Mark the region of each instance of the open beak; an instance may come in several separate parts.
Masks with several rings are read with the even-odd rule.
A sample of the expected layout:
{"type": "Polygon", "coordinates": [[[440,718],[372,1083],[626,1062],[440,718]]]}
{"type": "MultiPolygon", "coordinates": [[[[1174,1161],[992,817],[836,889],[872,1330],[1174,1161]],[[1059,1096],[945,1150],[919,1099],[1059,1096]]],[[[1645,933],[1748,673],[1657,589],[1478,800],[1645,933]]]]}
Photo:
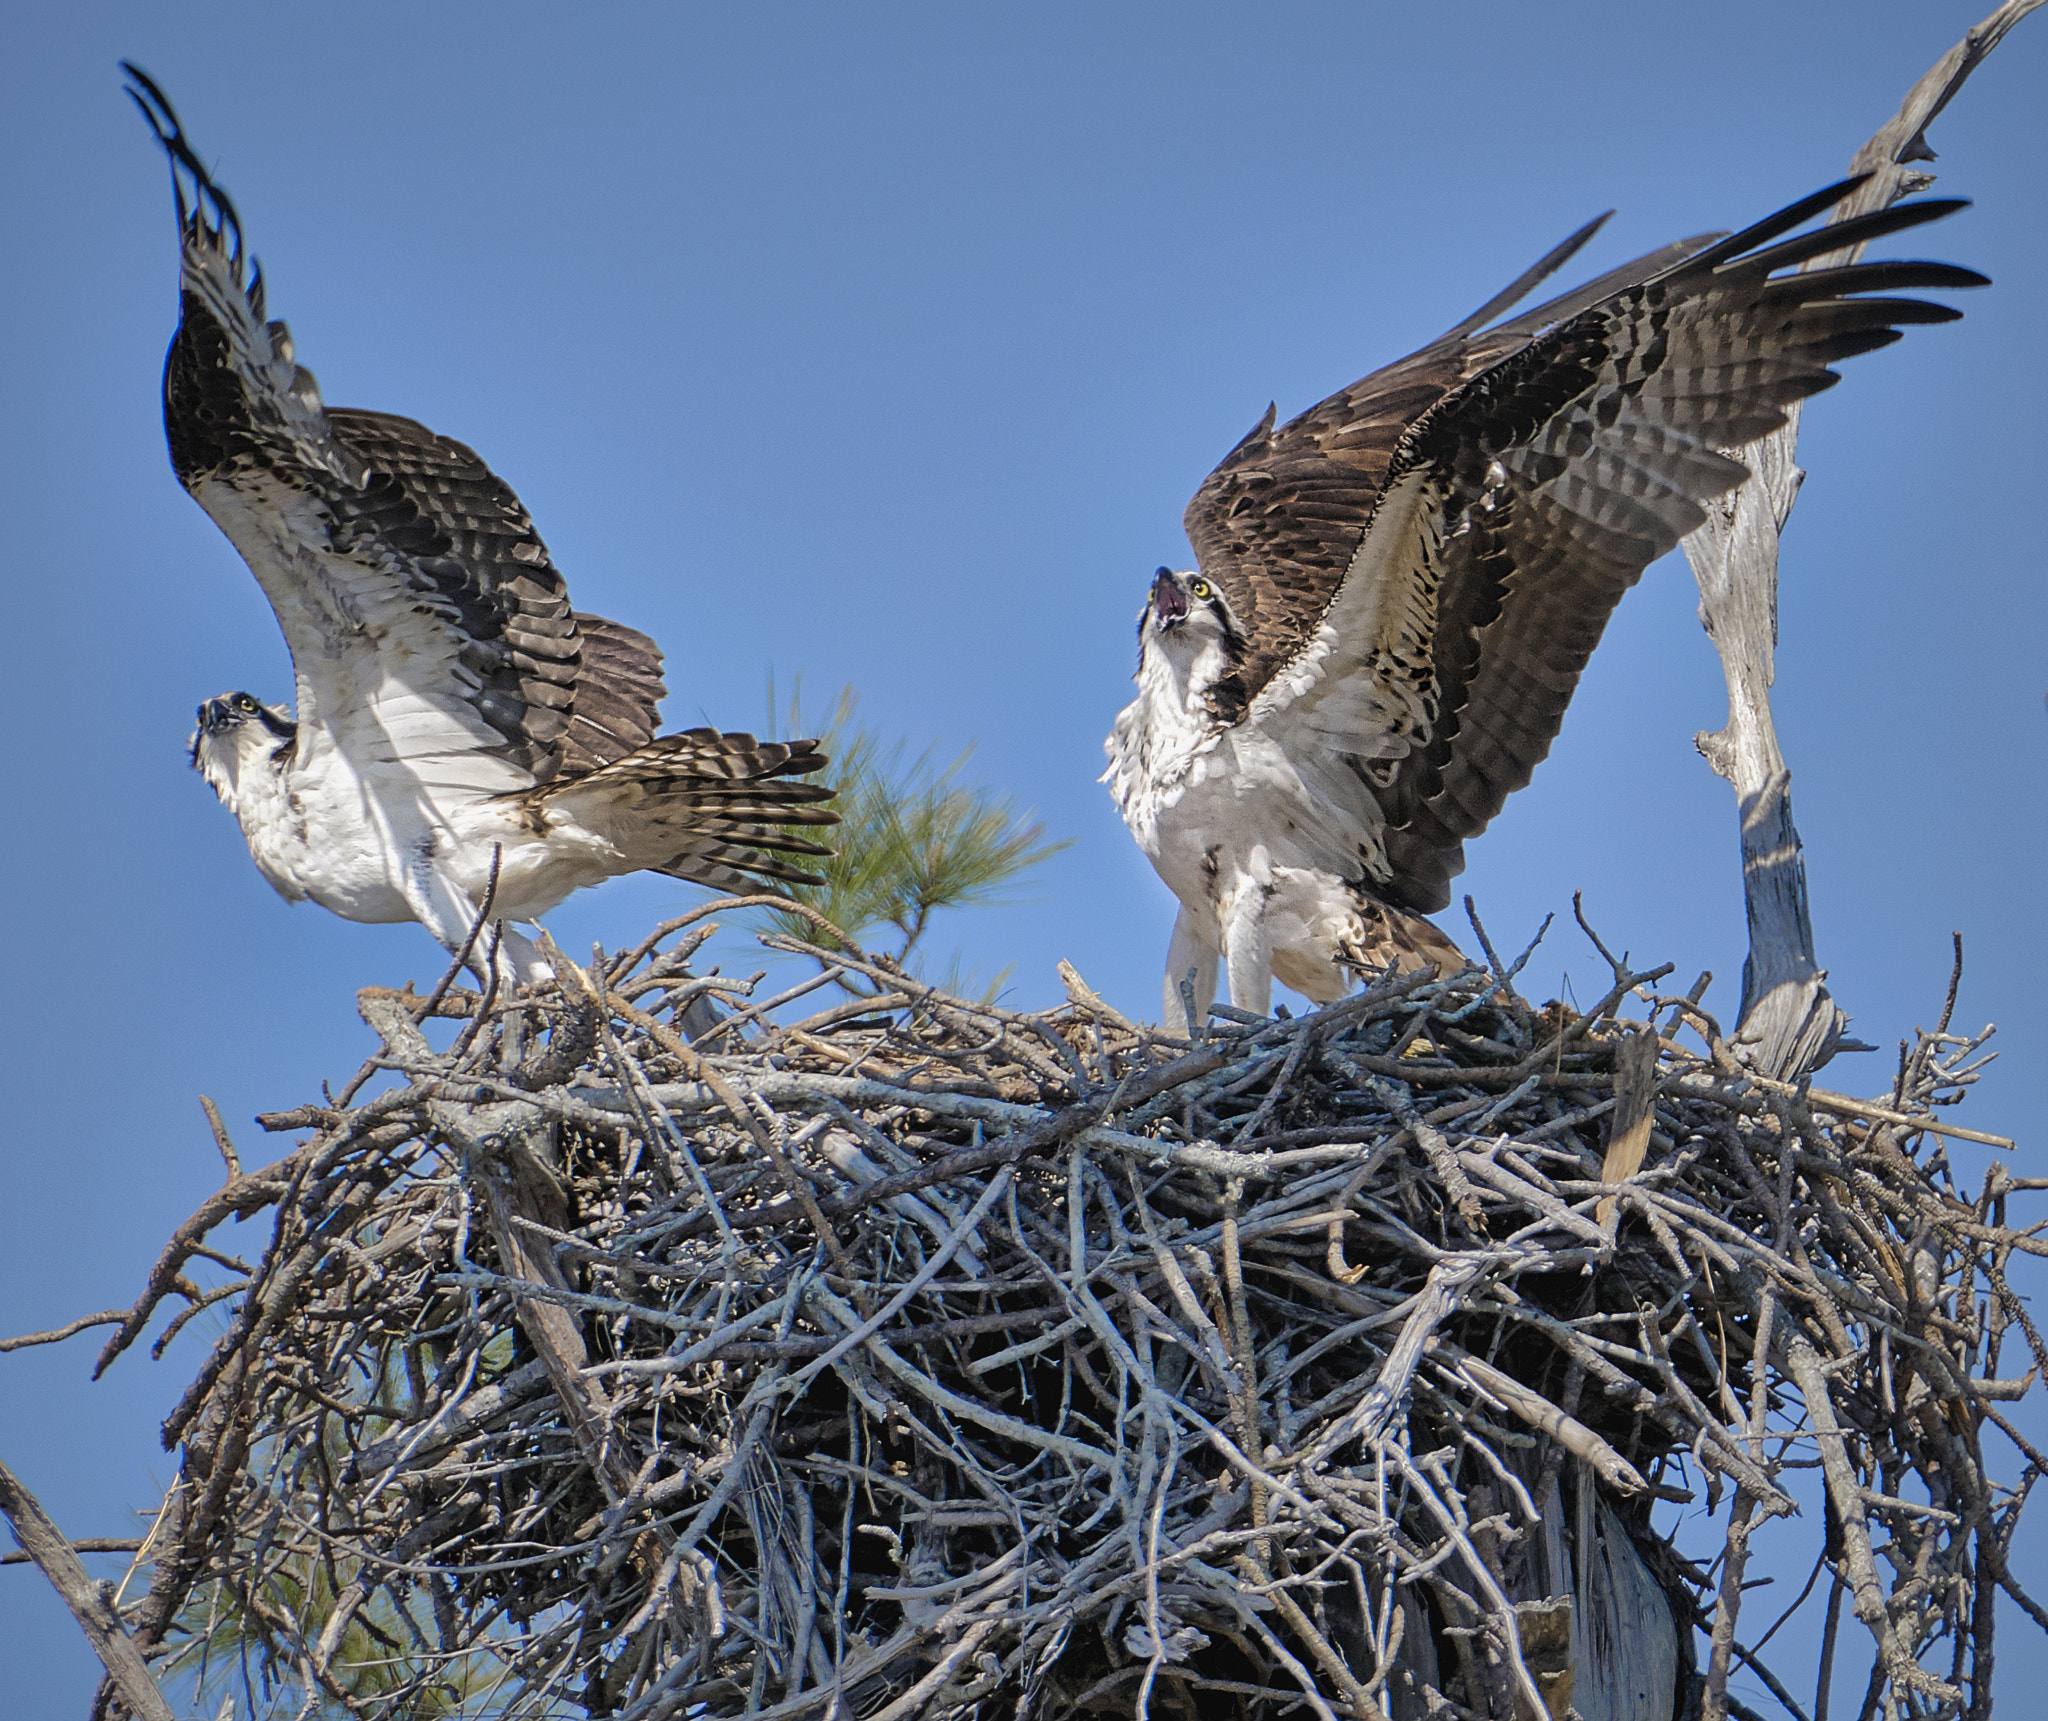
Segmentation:
{"type": "Polygon", "coordinates": [[[1188,602],[1179,580],[1169,569],[1162,567],[1157,570],[1151,596],[1151,605],[1158,627],[1163,631],[1179,624],[1188,615],[1188,602]]]}

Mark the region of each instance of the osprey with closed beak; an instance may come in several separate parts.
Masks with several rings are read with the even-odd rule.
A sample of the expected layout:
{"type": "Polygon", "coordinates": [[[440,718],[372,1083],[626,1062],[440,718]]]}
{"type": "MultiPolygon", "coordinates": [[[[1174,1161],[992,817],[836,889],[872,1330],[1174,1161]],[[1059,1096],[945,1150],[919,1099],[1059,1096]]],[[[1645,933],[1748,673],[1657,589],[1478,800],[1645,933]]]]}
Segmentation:
{"type": "Polygon", "coordinates": [[[1830,256],[1952,213],[1960,201],[1924,199],[1784,238],[1856,189],[1858,178],[1827,187],[1738,234],[1682,241],[1515,319],[1492,324],[1592,236],[1593,222],[1442,338],[1276,428],[1273,408],[1202,484],[1184,514],[1198,568],[1158,571],[1139,625],[1138,696],[1115,719],[1105,777],[1132,833],[1181,903],[1166,963],[1165,1023],[1183,1034],[1204,1021],[1224,961],[1232,1006],[1265,1015],[1273,977],[1322,1004],[1389,964],[1457,969],[1464,957],[1423,915],[1446,907],[1464,851],[1549,750],[1577,681],[1623,592],[1748,473],[1730,453],[1782,426],[1790,406],[1838,381],[1831,364],[1898,340],[1904,325],[1953,320],[1957,310],[1890,293],[1987,284],[1972,271],[1932,262],[1849,262],[1830,256]]]}
{"type": "Polygon", "coordinates": [[[508,975],[521,982],[548,975],[535,943],[503,925],[534,920],[579,888],[644,868],[731,892],[760,888],[754,881],[814,881],[789,859],[831,852],[791,828],[835,824],[828,788],[800,781],[828,763],[812,741],[772,742],[706,728],[657,736],[661,653],[644,634],[571,608],[564,581],[517,496],[467,447],[400,416],[325,406],[283,323],[266,321],[261,271],[245,260],[238,215],[194,154],[160,89],[125,63],[132,95],[170,159],[181,242],[181,317],[163,373],[164,419],[177,478],[241,553],[274,608],[294,662],[296,709],[232,692],[200,705],[191,761],[237,819],[260,872],[289,901],[311,900],[351,921],[418,921],[451,952],[463,949],[488,900],[508,975]]]}

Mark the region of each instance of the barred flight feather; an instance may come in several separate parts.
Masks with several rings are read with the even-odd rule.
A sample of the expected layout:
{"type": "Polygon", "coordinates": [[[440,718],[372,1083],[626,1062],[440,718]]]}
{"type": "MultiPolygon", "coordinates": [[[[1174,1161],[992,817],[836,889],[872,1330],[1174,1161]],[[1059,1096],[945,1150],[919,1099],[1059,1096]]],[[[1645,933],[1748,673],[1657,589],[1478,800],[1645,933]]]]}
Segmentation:
{"type": "MultiPolygon", "coordinates": [[[[170,161],[180,242],[180,318],[163,373],[165,427],[175,473],[241,552],[274,607],[294,660],[296,713],[232,693],[203,704],[192,758],[241,825],[259,869],[290,900],[311,899],[352,920],[419,920],[449,949],[462,949],[486,894],[504,920],[530,920],[576,889],[642,867],[727,888],[812,878],[779,857],[831,852],[793,829],[835,824],[830,789],[800,780],[827,765],[813,741],[778,743],[708,729],[658,736],[662,654],[644,634],[571,608],[565,581],[517,496],[469,447],[397,415],[325,406],[283,323],[266,321],[262,274],[246,256],[240,216],[198,158],[159,87],[130,65],[131,94],[170,161]]],[[[503,945],[517,979],[547,972],[532,942],[508,933],[503,945]]]]}
{"type": "Polygon", "coordinates": [[[1795,233],[1862,182],[1828,186],[1739,233],[1681,241],[1507,322],[1481,327],[1555,269],[1599,224],[1586,227],[1439,340],[1280,425],[1272,407],[1200,487],[1185,513],[1197,571],[1159,576],[1141,628],[1140,697],[1116,722],[1107,777],[1133,831],[1183,904],[1172,961],[1214,964],[1240,941],[1247,980],[1230,957],[1233,1003],[1260,1009],[1273,962],[1335,978],[1362,900],[1412,914],[1445,907],[1464,850],[1550,750],[1579,677],[1623,593],[1747,474],[1735,451],[1783,425],[1792,406],[1838,380],[1830,366],[1960,312],[1897,294],[1984,285],[1973,271],[1928,261],[1848,261],[1858,247],[1953,213],[1960,201],[1930,198],[1795,233]],[[1286,892],[1301,906],[1306,945],[1268,950],[1286,892]]]}

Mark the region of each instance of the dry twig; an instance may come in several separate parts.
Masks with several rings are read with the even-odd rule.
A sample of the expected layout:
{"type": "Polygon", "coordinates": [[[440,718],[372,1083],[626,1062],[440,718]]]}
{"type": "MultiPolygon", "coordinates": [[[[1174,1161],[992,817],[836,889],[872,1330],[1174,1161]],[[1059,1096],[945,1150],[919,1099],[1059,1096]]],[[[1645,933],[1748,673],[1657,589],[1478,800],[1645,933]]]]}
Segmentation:
{"type": "Polygon", "coordinates": [[[435,1054],[397,993],[363,995],[397,1087],[270,1120],[311,1133],[277,1165],[235,1176],[174,1238],[107,1352],[132,1345],[167,1301],[210,1296],[191,1276],[222,1219],[268,1212],[271,1243],[238,1283],[230,1327],[164,1430],[183,1457],[126,1630],[157,1659],[193,1660],[222,1615],[276,1685],[318,1684],[382,1715],[437,1683],[496,1690],[501,1713],[930,1716],[1144,1704],[1154,1714],[1505,1714],[1601,1678],[1581,1623],[1561,1651],[1557,1608],[1582,1605],[1595,1555],[1667,1596],[1682,1679],[1695,1616],[1712,1624],[1715,1661],[1769,1671],[1739,1635],[1741,1588],[1690,1565],[1649,1527],[1671,1464],[1740,1491],[1742,1525],[1787,1506],[1786,1466],[1821,1459],[1847,1548],[1837,1569],[1886,1681],[1930,1717],[1982,1708],[1995,1593],[2020,1595],[2003,1557],[2037,1461],[1999,1483],[1981,1436],[2016,1389],[2000,1347],[2041,1343],[2003,1277],[2010,1253],[2038,1245],[2005,1212],[2020,1187],[1999,1168],[1975,1195],[1961,1188],[1929,1117],[1976,1079],[1984,1036],[1928,1035],[1885,1100],[1832,1105],[1744,1074],[1697,1007],[1628,973],[1582,1018],[1532,1013],[1496,975],[1410,976],[1301,1020],[1224,1024],[1192,1049],[1124,1020],[1070,973],[1067,1006],[1033,1016],[947,998],[855,952],[833,953],[880,995],[691,1046],[672,1021],[704,997],[656,938],[543,994],[497,1001],[450,988],[438,1009],[467,1023],[455,1054],[435,1054]],[[1643,1159],[1618,1185],[1601,1171],[1620,1060],[1643,1159]],[[1705,1024],[1699,1056],[1618,1016],[1631,1000],[1705,1024]]]}

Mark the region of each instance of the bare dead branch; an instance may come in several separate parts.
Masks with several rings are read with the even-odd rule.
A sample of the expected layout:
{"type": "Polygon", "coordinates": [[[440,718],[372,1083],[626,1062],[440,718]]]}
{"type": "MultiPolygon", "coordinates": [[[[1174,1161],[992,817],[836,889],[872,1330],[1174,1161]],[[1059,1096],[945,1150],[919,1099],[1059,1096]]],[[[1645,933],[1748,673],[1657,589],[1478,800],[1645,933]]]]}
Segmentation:
{"type": "Polygon", "coordinates": [[[172,1710],[124,1623],[77,1557],[76,1546],[63,1536],[35,1498],[4,1464],[0,1462],[0,1515],[5,1515],[24,1553],[40,1568],[78,1622],[130,1711],[141,1721],[174,1721],[172,1710]]]}
{"type": "MultiPolygon", "coordinates": [[[[1749,936],[1742,1005],[1734,1042],[1749,1065],[1767,1075],[1791,1080],[1829,1061],[1847,1020],[1826,989],[1812,933],[1800,839],[1791,813],[1790,780],[1771,715],[1780,536],[1805,476],[1793,460],[1801,414],[1795,404],[1783,428],[1739,452],[1753,476],[1715,505],[1706,522],[1683,542],[1701,593],[1700,617],[1721,658],[1729,694],[1729,717],[1721,731],[1696,736],[1700,751],[1737,794],[1749,936]]],[[[1924,133],[1979,63],[2040,0],[2009,0],[1978,25],[1914,86],[1897,114],[1855,154],[1852,171],[1871,175],[1830,216],[1834,222],[1879,209],[1932,183],[1933,176],[1905,164],[1934,159],[1924,133]]],[[[1807,269],[1850,261],[1845,252],[1809,261],[1807,269]]]]}

